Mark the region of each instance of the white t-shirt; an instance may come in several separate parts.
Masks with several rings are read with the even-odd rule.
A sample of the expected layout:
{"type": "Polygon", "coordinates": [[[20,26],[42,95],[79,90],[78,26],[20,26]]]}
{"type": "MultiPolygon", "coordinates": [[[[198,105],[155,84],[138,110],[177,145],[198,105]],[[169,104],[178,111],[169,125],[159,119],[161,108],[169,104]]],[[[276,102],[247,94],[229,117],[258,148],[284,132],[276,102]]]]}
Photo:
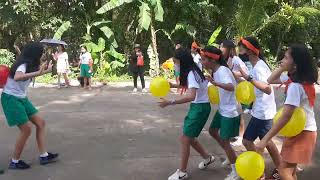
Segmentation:
{"type": "Polygon", "coordinates": [[[92,60],[91,54],[88,52],[85,53],[81,55],[80,56],[80,64],[89,64],[90,60],[91,58],[92,60]]]}
{"type": "MultiPolygon", "coordinates": [[[[237,102],[235,96],[235,91],[228,91],[218,87],[219,93],[219,98],[220,100],[218,110],[221,115],[225,117],[231,118],[239,116],[239,112],[237,110],[237,102]]],[[[224,83],[224,84],[228,84],[230,83],[234,85],[235,88],[236,84],[236,81],[230,69],[224,66],[220,66],[219,68],[213,75],[215,82],[224,83]]]]}
{"type": "Polygon", "coordinates": [[[208,82],[209,81],[205,80],[202,81],[200,76],[192,71],[190,71],[188,75],[187,82],[188,80],[188,87],[189,89],[194,88],[196,88],[196,97],[194,101],[191,102],[193,103],[207,103],[209,102],[208,91],[208,82]]]}
{"type": "Polygon", "coordinates": [[[201,58],[200,54],[197,53],[196,55],[192,54],[194,62],[195,62],[202,72],[203,69],[202,68],[201,58]]]}
{"type": "Polygon", "coordinates": [[[57,70],[60,74],[60,72],[64,73],[68,68],[69,70],[68,54],[66,52],[62,52],[64,53],[57,54],[57,70]]]}
{"type": "MultiPolygon", "coordinates": [[[[31,79],[23,81],[16,81],[13,79],[9,77],[3,91],[4,93],[21,98],[25,98],[27,93],[27,88],[31,82],[31,79]]],[[[26,64],[22,64],[17,68],[16,72],[21,72],[25,73],[26,71],[26,64]]]]}
{"type": "MultiPolygon", "coordinates": [[[[234,56],[232,59],[232,65],[231,63],[232,71],[236,72],[240,72],[240,68],[245,71],[246,74],[249,74],[249,71],[246,65],[238,56],[234,56]]],[[[245,80],[243,77],[240,79],[245,80]]]]}
{"type": "MultiPolygon", "coordinates": [[[[317,131],[317,127],[313,107],[311,107],[307,96],[303,87],[301,84],[292,82],[294,83],[290,83],[290,84],[287,91],[285,103],[284,104],[288,105],[292,105],[298,107],[302,107],[304,110],[306,114],[306,124],[304,130],[313,131],[317,131]]],[[[282,82],[285,82],[287,79],[288,81],[288,76],[282,75],[280,79],[281,79],[282,82]]]]}
{"type": "MultiPolygon", "coordinates": [[[[271,90],[271,94],[269,95],[265,93],[258,89],[258,88],[254,87],[254,91],[256,96],[256,99],[253,105],[252,109],[252,113],[251,113],[253,117],[263,120],[268,120],[273,119],[276,113],[276,106],[274,92],[272,87],[271,90]]],[[[268,66],[263,60],[259,60],[255,66],[253,67],[252,72],[253,80],[260,81],[266,83],[269,76],[271,75],[271,71],[268,66]]]]}

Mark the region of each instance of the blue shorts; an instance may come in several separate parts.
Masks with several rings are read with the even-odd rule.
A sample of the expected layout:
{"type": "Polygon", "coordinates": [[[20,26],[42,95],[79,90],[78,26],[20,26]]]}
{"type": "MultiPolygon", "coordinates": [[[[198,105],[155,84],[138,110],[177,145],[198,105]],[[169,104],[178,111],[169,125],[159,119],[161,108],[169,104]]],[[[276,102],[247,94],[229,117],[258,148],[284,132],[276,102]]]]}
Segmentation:
{"type": "Polygon", "coordinates": [[[258,137],[261,139],[265,136],[272,127],[273,123],[273,121],[272,119],[268,120],[263,120],[253,117],[252,117],[248,125],[244,134],[243,138],[250,141],[255,141],[258,137]]]}

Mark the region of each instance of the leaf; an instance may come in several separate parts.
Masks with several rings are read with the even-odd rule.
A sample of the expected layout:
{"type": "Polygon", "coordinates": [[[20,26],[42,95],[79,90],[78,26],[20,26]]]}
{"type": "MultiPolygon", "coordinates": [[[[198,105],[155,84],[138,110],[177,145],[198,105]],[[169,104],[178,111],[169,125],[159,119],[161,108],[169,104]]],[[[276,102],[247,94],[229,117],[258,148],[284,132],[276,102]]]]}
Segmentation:
{"type": "Polygon", "coordinates": [[[139,6],[140,11],[139,16],[139,31],[140,33],[143,29],[148,30],[151,23],[151,17],[149,5],[147,3],[141,2],[142,3],[140,7],[139,6]]]}
{"type": "Polygon", "coordinates": [[[105,45],[106,41],[102,38],[99,38],[98,41],[98,46],[97,44],[99,51],[100,52],[101,52],[105,49],[105,45]]]}
{"type": "Polygon", "coordinates": [[[118,44],[115,38],[113,38],[113,40],[111,44],[113,47],[114,48],[118,48],[118,44]]]}
{"type": "Polygon", "coordinates": [[[217,40],[216,39],[220,33],[222,29],[222,26],[219,26],[212,34],[208,41],[208,45],[211,46],[215,44],[213,43],[217,40]]]}
{"type": "Polygon", "coordinates": [[[114,50],[107,51],[107,53],[116,59],[120,60],[121,62],[125,62],[125,59],[124,55],[120,53],[113,49],[114,50]]]}
{"type": "Polygon", "coordinates": [[[172,34],[179,30],[184,30],[186,33],[194,38],[195,38],[196,32],[197,34],[195,27],[191,25],[183,23],[177,23],[174,30],[170,33],[172,34]]]}
{"type": "Polygon", "coordinates": [[[95,12],[98,14],[102,14],[114,9],[126,3],[130,3],[134,1],[135,0],[111,0],[111,1],[102,6],[102,7],[95,12]]]}
{"type": "Polygon", "coordinates": [[[61,40],[61,38],[64,32],[68,30],[71,26],[71,25],[70,21],[67,21],[63,23],[59,28],[54,35],[53,39],[61,40]]]}
{"type": "Polygon", "coordinates": [[[124,67],[125,65],[125,64],[116,60],[115,60],[111,62],[110,65],[112,69],[115,69],[120,67],[124,67]]]}
{"type": "Polygon", "coordinates": [[[96,26],[98,26],[102,24],[107,24],[113,22],[108,20],[104,20],[102,21],[95,22],[91,25],[96,26]]]}
{"type": "Polygon", "coordinates": [[[105,35],[109,40],[110,38],[110,37],[114,35],[114,32],[111,30],[112,29],[107,26],[104,26],[99,28],[105,35]]]}
{"type": "Polygon", "coordinates": [[[163,22],[163,18],[164,12],[163,7],[161,1],[162,0],[156,0],[155,9],[154,7],[155,15],[155,20],[161,22],[163,22]]]}

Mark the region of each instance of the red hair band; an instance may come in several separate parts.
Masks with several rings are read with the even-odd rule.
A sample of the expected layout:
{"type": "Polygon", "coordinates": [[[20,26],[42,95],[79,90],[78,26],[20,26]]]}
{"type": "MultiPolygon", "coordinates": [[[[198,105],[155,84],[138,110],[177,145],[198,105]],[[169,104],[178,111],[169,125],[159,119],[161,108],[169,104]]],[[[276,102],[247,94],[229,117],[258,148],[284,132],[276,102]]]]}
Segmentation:
{"type": "Polygon", "coordinates": [[[203,51],[202,49],[201,54],[201,55],[206,56],[214,60],[219,60],[220,59],[220,55],[209,52],[203,51]]]}
{"type": "Polygon", "coordinates": [[[260,51],[259,49],[258,49],[254,46],[248,41],[245,39],[241,38],[242,45],[243,43],[247,48],[251,50],[257,55],[259,55],[260,51]]]}

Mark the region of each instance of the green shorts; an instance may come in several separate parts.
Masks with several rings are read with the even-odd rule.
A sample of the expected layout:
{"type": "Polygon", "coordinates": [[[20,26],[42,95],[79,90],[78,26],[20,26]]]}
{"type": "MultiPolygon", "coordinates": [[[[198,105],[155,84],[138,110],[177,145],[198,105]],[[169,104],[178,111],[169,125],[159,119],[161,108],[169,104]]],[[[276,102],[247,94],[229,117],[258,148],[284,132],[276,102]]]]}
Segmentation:
{"type": "Polygon", "coordinates": [[[90,66],[87,64],[81,64],[80,67],[80,76],[82,77],[91,78],[92,73],[89,73],[90,69],[90,66]]]}
{"type": "Polygon", "coordinates": [[[29,100],[26,96],[26,98],[19,98],[12,95],[9,95],[5,93],[2,93],[1,98],[1,102],[5,116],[7,120],[7,122],[10,127],[20,125],[22,125],[28,122],[30,117],[31,117],[37,113],[38,111],[29,100]]]}
{"type": "Polygon", "coordinates": [[[235,137],[239,135],[240,117],[240,116],[235,117],[231,118],[225,117],[223,116],[217,111],[212,122],[210,126],[211,129],[220,129],[220,138],[224,140],[228,140],[233,137],[235,137]]]}
{"type": "Polygon", "coordinates": [[[191,103],[190,106],[189,111],[186,117],[185,117],[183,129],[183,134],[188,137],[193,138],[194,138],[198,137],[207,121],[211,111],[211,107],[210,103],[191,103]]]}

